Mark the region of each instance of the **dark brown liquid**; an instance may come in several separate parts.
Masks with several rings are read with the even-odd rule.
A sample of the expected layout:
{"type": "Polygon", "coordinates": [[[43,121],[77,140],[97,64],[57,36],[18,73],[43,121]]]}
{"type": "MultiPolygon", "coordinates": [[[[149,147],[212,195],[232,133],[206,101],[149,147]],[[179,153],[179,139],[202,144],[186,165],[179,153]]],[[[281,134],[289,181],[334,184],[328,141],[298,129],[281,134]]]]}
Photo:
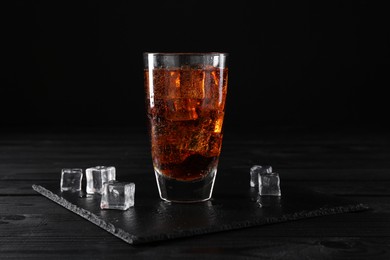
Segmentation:
{"type": "Polygon", "coordinates": [[[222,143],[222,129],[227,86],[227,70],[218,69],[213,67],[206,69],[154,69],[153,74],[153,80],[149,82],[149,72],[145,70],[145,79],[147,113],[149,118],[153,165],[160,174],[179,180],[194,180],[202,178],[217,167],[222,143]]]}

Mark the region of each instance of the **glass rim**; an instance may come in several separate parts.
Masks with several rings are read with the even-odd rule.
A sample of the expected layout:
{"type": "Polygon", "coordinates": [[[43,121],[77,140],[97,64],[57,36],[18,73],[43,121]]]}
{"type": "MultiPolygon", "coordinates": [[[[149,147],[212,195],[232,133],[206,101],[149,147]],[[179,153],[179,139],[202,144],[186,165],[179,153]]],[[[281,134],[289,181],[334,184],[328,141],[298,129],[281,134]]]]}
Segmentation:
{"type": "Polygon", "coordinates": [[[143,52],[144,55],[152,55],[171,56],[199,56],[216,55],[222,55],[227,56],[230,54],[226,52],[143,52]]]}

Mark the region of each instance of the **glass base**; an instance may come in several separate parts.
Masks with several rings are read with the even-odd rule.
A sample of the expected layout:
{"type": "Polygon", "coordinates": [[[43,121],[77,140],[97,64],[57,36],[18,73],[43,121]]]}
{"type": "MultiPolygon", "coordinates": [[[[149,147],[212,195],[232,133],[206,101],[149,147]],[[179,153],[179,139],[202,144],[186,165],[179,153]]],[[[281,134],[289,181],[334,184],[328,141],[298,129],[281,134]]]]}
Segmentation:
{"type": "Polygon", "coordinates": [[[155,169],[155,174],[160,197],[162,199],[169,202],[188,203],[201,202],[206,201],[210,199],[212,195],[217,169],[212,170],[208,175],[203,178],[199,180],[193,181],[179,181],[165,176],[159,173],[157,169],[155,169]]]}

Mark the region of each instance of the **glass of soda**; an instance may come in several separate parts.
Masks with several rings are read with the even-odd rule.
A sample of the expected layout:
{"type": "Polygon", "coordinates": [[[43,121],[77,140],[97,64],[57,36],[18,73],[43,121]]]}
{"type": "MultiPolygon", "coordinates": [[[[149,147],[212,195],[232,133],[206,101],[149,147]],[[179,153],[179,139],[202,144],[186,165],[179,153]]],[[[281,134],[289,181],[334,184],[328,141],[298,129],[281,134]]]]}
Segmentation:
{"type": "Polygon", "coordinates": [[[161,199],[170,202],[181,202],[185,203],[206,201],[211,199],[217,171],[219,158],[221,151],[223,135],[223,126],[228,80],[228,53],[217,52],[197,53],[160,53],[144,52],[143,56],[144,64],[144,78],[146,109],[149,124],[148,128],[151,145],[151,156],[159,193],[161,199]]]}

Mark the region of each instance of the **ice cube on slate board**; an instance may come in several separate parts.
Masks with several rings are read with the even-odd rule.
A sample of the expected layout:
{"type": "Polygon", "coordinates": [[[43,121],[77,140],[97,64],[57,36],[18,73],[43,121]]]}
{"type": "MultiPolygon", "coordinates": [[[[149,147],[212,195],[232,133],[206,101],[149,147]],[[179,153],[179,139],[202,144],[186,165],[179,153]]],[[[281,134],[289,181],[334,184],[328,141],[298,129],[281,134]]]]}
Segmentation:
{"type": "Polygon", "coordinates": [[[97,193],[102,194],[103,188],[103,184],[108,181],[117,179],[116,178],[116,171],[115,167],[111,166],[98,166],[94,167],[88,168],[86,170],[86,191],[88,194],[92,194],[97,193]]]}
{"type": "Polygon", "coordinates": [[[262,173],[258,175],[259,191],[258,191],[260,196],[266,195],[273,196],[281,196],[280,182],[280,178],[278,173],[272,172],[270,173],[262,173]]]}
{"type": "Polygon", "coordinates": [[[131,207],[134,206],[135,184],[130,182],[121,182],[114,180],[103,183],[103,191],[101,199],[101,203],[100,205],[101,209],[109,209],[126,210],[131,207]]]}
{"type": "Polygon", "coordinates": [[[250,186],[253,187],[258,187],[259,181],[259,175],[262,174],[272,173],[272,168],[271,166],[267,166],[255,165],[251,167],[250,172],[250,186]]]}
{"type": "Polygon", "coordinates": [[[61,191],[80,191],[81,189],[83,174],[82,169],[78,168],[65,168],[61,170],[61,174],[60,187],[61,191]]]}

